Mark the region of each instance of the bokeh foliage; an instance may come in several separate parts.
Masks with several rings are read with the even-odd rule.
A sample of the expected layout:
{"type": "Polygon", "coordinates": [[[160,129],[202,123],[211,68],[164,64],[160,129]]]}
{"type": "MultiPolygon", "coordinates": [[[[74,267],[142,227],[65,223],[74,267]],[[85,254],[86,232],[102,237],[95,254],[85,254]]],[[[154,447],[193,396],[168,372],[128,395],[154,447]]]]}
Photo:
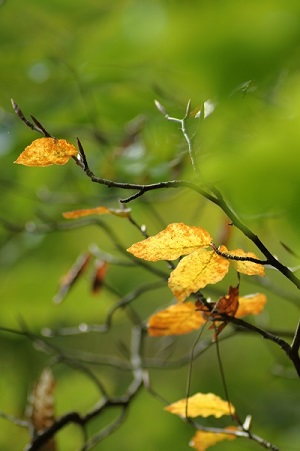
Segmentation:
{"type": "MultiPolygon", "coordinates": [[[[31,233],[46,221],[61,221],[62,211],[105,204],[116,208],[124,193],[93,185],[71,161],[66,167],[24,168],[12,164],[24,147],[37,137],[14,116],[9,99],[14,98],[26,114],[33,113],[53,135],[74,142],[79,135],[95,174],[115,180],[146,183],[179,177],[193,179],[184,141],[176,125],[166,121],[154,107],[153,100],[157,97],[172,115],[183,116],[188,98],[195,108],[208,98],[216,103],[215,112],[204,121],[191,117],[188,124],[191,131],[203,182],[216,183],[241,217],[287,265],[296,266],[299,262],[280,245],[281,240],[296,253],[300,252],[299,227],[300,61],[300,5],[298,0],[212,1],[147,0],[27,1],[5,0],[0,4],[0,98],[1,218],[15,225],[27,224],[27,234],[1,228],[0,279],[1,326],[17,328],[24,323],[36,333],[45,327],[73,326],[82,322],[102,322],[115,296],[105,289],[95,300],[88,292],[88,278],[83,279],[60,307],[51,302],[59,279],[80,253],[94,242],[112,254],[116,250],[101,228],[95,226],[46,234],[31,233]],[[137,138],[125,146],[132,129],[137,130],[137,138]]],[[[255,425],[283,449],[295,449],[299,440],[297,425],[296,381],[274,376],[271,371],[286,369],[287,362],[272,345],[258,346],[259,338],[246,337],[223,345],[223,352],[230,392],[241,404],[242,414],[256,412],[255,425]],[[245,367],[236,366],[236,360],[241,358],[245,367]],[[284,366],[274,368],[275,361],[284,366]]],[[[191,435],[184,425],[164,412],[156,400],[145,394],[135,403],[127,424],[105,442],[108,449],[145,449],[185,448],[191,435]]],[[[44,365],[49,363],[48,357],[38,352],[22,337],[4,333],[0,342],[0,410],[19,416],[23,415],[28,391],[44,365]]],[[[157,233],[164,224],[179,221],[202,226],[217,236],[224,221],[222,214],[194,195],[185,192],[150,194],[132,206],[136,221],[147,224],[149,233],[157,233]]],[[[84,410],[97,400],[97,392],[83,376],[60,366],[54,369],[58,381],[57,398],[59,414],[75,408],[84,410]]],[[[265,327],[293,330],[296,323],[296,291],[272,271],[270,276],[289,296],[268,292],[269,308],[260,320],[265,327]]],[[[122,354],[119,343],[128,339],[128,325],[120,313],[115,330],[105,337],[80,336],[56,341],[60,346],[79,347],[93,352],[122,354]]],[[[222,389],[215,354],[203,356],[194,368],[193,383],[195,388],[220,393],[222,389]]],[[[171,401],[185,395],[186,368],[174,370],[170,385],[170,373],[159,370],[152,371],[154,387],[171,401]]],[[[125,294],[139,283],[151,280],[146,274],[125,267],[111,267],[107,282],[125,294]]],[[[169,290],[164,289],[143,296],[134,303],[143,318],[172,300],[169,290]]],[[[7,422],[0,429],[0,444],[3,449],[22,449],[28,436],[7,422]]],[[[103,221],[118,233],[125,248],[141,238],[133,227],[118,218],[108,218],[103,221]]],[[[97,371],[109,388],[118,391],[128,381],[124,375],[100,366],[97,371]]],[[[61,449],[79,449],[80,436],[76,429],[70,428],[60,434],[61,449]]],[[[231,240],[245,248],[251,245],[236,233],[231,240]]],[[[181,353],[192,345],[194,337],[182,339],[181,353]]],[[[254,444],[243,443],[240,449],[257,449],[254,444]]],[[[159,352],[151,340],[148,352],[159,352]]],[[[258,287],[245,283],[245,289],[257,291],[258,287]]],[[[218,444],[218,450],[229,449],[230,444],[218,444]]]]}

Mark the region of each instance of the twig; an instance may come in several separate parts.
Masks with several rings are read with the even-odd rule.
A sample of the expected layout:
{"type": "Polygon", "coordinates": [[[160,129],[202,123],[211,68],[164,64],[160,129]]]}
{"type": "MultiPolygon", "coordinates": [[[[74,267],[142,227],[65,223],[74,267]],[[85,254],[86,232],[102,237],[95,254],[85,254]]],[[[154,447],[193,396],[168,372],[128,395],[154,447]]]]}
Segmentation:
{"type": "Polygon", "coordinates": [[[17,104],[12,98],[11,100],[12,106],[16,114],[26,125],[28,127],[37,132],[42,134],[46,137],[51,137],[51,136],[39,122],[32,115],[31,117],[34,122],[34,124],[27,119],[26,118],[23,113],[19,106],[17,104]]]}
{"type": "Polygon", "coordinates": [[[186,121],[188,117],[190,112],[191,100],[188,100],[187,106],[186,109],[185,116],[181,119],[169,116],[169,115],[164,107],[156,100],[154,102],[159,111],[162,113],[167,120],[180,124],[181,131],[186,141],[188,147],[188,151],[191,162],[194,172],[198,175],[199,175],[199,171],[195,161],[195,156],[190,137],[189,136],[186,129],[186,121]]]}
{"type": "MultiPolygon", "coordinates": [[[[117,182],[99,177],[95,176],[89,167],[82,144],[77,138],[80,158],[73,157],[75,162],[86,174],[93,182],[104,185],[110,188],[118,188],[126,190],[134,190],[137,192],[126,198],[119,200],[123,203],[127,203],[141,196],[147,192],[160,189],[181,188],[188,188],[198,193],[221,209],[238,229],[253,242],[266,258],[270,265],[277,269],[300,290],[300,281],[290,269],[277,260],[261,241],[258,236],[253,233],[250,229],[241,222],[226,202],[218,189],[214,187],[209,188],[213,194],[211,194],[200,186],[185,180],[178,180],[164,181],[148,185],[117,182]]],[[[13,107],[16,113],[26,125],[36,131],[43,133],[43,131],[28,121],[16,103],[12,101],[13,107]]],[[[186,120],[189,110],[190,103],[188,102],[186,113],[183,119],[174,118],[170,118],[163,106],[156,102],[156,105],[161,113],[168,119],[182,124],[186,120]]],[[[186,132],[186,129],[181,130],[189,145],[191,145],[191,141],[186,132]]],[[[190,155],[193,155],[192,148],[190,148],[190,155]]],[[[193,166],[194,164],[194,159],[191,159],[193,166]]]]}
{"type": "Polygon", "coordinates": [[[141,355],[142,337],[143,335],[140,327],[134,326],[132,330],[131,355],[131,359],[133,379],[124,394],[118,397],[111,397],[103,396],[101,400],[94,409],[90,410],[86,415],[82,415],[77,412],[72,412],[65,415],[59,419],[50,427],[45,430],[36,437],[31,444],[27,446],[26,451],[37,451],[51,438],[60,430],[64,428],[67,424],[73,423],[83,427],[93,419],[109,408],[121,407],[122,411],[122,415],[115,420],[112,424],[103,429],[86,443],[82,449],[86,450],[90,449],[96,443],[103,439],[109,434],[113,432],[123,422],[125,413],[129,405],[133,399],[139,392],[143,385],[143,375],[141,355]]]}
{"type": "Polygon", "coordinates": [[[271,333],[241,319],[226,315],[217,313],[221,316],[217,318],[213,318],[213,321],[224,320],[252,331],[256,332],[264,338],[272,341],[278,345],[286,354],[292,362],[300,378],[300,359],[298,353],[299,352],[295,352],[293,347],[289,345],[286,341],[279,337],[271,333]]]}

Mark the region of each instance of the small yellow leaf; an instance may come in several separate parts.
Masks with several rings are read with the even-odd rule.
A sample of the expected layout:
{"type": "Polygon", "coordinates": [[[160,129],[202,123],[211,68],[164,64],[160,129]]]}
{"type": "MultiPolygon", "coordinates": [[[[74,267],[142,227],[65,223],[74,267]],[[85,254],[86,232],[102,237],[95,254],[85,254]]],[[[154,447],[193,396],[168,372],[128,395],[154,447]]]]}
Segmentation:
{"type": "Polygon", "coordinates": [[[77,155],[78,152],[74,146],[70,143],[63,139],[57,139],[49,137],[45,138],[42,138],[35,140],[28,146],[23,151],[15,162],[15,163],[20,164],[27,166],[40,166],[38,167],[48,166],[53,164],[62,165],[68,162],[71,157],[77,155]]]}
{"type": "MultiPolygon", "coordinates": [[[[198,451],[204,451],[208,449],[209,447],[213,446],[217,443],[224,440],[232,440],[236,439],[236,436],[232,434],[222,433],[217,433],[202,431],[197,431],[190,443],[190,446],[198,451]]],[[[235,428],[231,428],[229,429],[233,429],[235,428]]]]}
{"type": "Polygon", "coordinates": [[[236,317],[240,318],[250,314],[254,315],[258,315],[262,312],[267,301],[266,297],[264,294],[260,293],[256,293],[248,296],[243,297],[239,297],[239,306],[235,316],[236,317]]]}
{"type": "Polygon", "coordinates": [[[232,415],[235,411],[235,410],[231,403],[223,400],[215,394],[211,393],[204,394],[198,393],[188,398],[182,399],[164,408],[169,412],[181,416],[186,416],[186,409],[189,417],[193,418],[198,416],[207,417],[212,415],[218,418],[222,417],[224,415],[232,415]]]}
{"type": "Polygon", "coordinates": [[[209,246],[212,241],[211,235],[204,229],[200,227],[188,226],[183,223],[175,223],[167,225],[167,228],[155,235],[132,245],[127,251],[139,258],[150,261],[167,260],[173,260],[179,257],[179,256],[189,254],[197,249],[209,246]]]}
{"type": "Polygon", "coordinates": [[[173,305],[151,316],[148,325],[148,334],[151,336],[156,336],[179,335],[186,334],[198,329],[203,324],[206,322],[201,313],[195,310],[195,304],[192,302],[187,302],[185,303],[173,305]]]}
{"type": "Polygon", "coordinates": [[[228,271],[229,265],[229,261],[212,251],[204,249],[199,249],[184,257],[170,275],[168,282],[169,287],[178,301],[182,302],[192,293],[194,293],[203,288],[208,284],[214,284],[222,280],[228,271]]]}
{"type": "Polygon", "coordinates": [[[101,215],[106,214],[111,214],[120,217],[129,217],[129,215],[131,211],[131,209],[112,209],[105,206],[99,206],[99,207],[88,209],[75,210],[73,211],[63,213],[63,217],[67,219],[74,219],[78,218],[95,214],[101,215]]]}
{"type": "MultiPolygon", "coordinates": [[[[265,274],[263,265],[247,261],[230,260],[231,265],[234,266],[237,271],[244,274],[252,276],[253,275],[258,275],[263,277],[265,274]]],[[[226,252],[228,255],[240,257],[249,257],[257,259],[259,258],[253,253],[251,252],[246,252],[241,249],[237,249],[235,250],[226,252]]]]}

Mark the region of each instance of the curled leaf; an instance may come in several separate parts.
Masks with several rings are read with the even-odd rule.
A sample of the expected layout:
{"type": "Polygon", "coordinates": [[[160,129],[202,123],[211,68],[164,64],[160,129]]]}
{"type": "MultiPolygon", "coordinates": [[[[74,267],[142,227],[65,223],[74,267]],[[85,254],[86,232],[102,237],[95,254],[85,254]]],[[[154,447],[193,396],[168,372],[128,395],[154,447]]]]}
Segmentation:
{"type": "Polygon", "coordinates": [[[78,153],[77,149],[70,143],[63,139],[57,139],[48,137],[35,140],[28,146],[25,149],[20,155],[14,163],[21,164],[27,166],[36,166],[40,167],[52,165],[52,164],[61,165],[66,164],[71,157],[77,155],[78,153]]]}
{"type": "Polygon", "coordinates": [[[192,293],[194,293],[203,288],[209,284],[214,284],[222,280],[228,271],[229,265],[229,261],[212,251],[204,249],[198,249],[185,257],[181,260],[175,269],[171,274],[168,283],[169,287],[178,301],[182,302],[192,293]]]}
{"type": "Polygon", "coordinates": [[[63,213],[63,217],[67,219],[76,219],[81,217],[88,216],[95,214],[99,215],[110,214],[120,217],[123,217],[128,218],[130,214],[131,210],[132,209],[126,208],[128,209],[112,209],[105,206],[99,206],[99,207],[88,209],[81,209],[63,213]]]}
{"type": "MultiPolygon", "coordinates": [[[[216,303],[215,308],[219,313],[234,317],[236,313],[239,306],[239,290],[238,286],[236,287],[231,287],[230,285],[229,290],[227,295],[221,297],[216,303]]],[[[216,338],[225,327],[228,323],[228,321],[223,321],[219,324],[214,323],[213,328],[215,328],[214,341],[216,338]]]]}
{"type": "Polygon", "coordinates": [[[61,281],[59,289],[56,295],[54,296],[53,301],[56,303],[61,303],[70,290],[78,279],[86,269],[91,258],[89,251],[87,253],[80,255],[75,262],[68,272],[64,275],[61,281]]]}
{"type": "Polygon", "coordinates": [[[204,229],[200,227],[188,226],[183,223],[172,223],[167,226],[167,228],[155,235],[132,245],[127,251],[139,258],[150,261],[167,260],[173,260],[183,255],[189,254],[194,251],[200,248],[209,246],[212,240],[211,235],[204,229]]]}
{"type": "Polygon", "coordinates": [[[235,410],[231,403],[223,400],[215,394],[211,393],[204,394],[202,393],[198,393],[190,397],[182,399],[176,402],[171,404],[164,409],[169,412],[181,416],[185,417],[187,411],[187,416],[193,418],[198,416],[207,417],[211,415],[216,416],[214,417],[219,418],[224,415],[232,415],[235,411],[235,410]]]}
{"type": "Polygon", "coordinates": [[[105,261],[98,261],[96,265],[96,269],[93,277],[92,284],[92,292],[95,294],[99,292],[103,284],[103,281],[107,271],[108,265],[109,264],[105,261]]]}
{"type": "Polygon", "coordinates": [[[185,302],[187,303],[176,304],[158,312],[150,317],[148,324],[148,335],[153,336],[184,335],[198,329],[203,324],[206,322],[201,313],[195,310],[195,304],[192,302],[185,302]]]}

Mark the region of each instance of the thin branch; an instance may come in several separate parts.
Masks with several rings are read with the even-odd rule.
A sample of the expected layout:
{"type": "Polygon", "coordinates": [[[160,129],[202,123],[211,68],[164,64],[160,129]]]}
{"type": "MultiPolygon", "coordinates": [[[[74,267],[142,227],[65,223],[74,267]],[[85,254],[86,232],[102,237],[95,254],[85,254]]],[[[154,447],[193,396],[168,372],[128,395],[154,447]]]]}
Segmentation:
{"type": "Polygon", "coordinates": [[[142,340],[143,336],[142,329],[135,325],[132,329],[131,352],[131,359],[133,379],[124,394],[118,397],[110,397],[104,396],[98,404],[85,415],[82,415],[77,412],[72,412],[65,415],[56,421],[53,425],[46,429],[34,438],[32,443],[26,449],[26,451],[37,451],[51,438],[60,430],[64,428],[67,424],[73,423],[83,427],[94,418],[98,417],[103,411],[113,407],[121,407],[123,413],[115,422],[103,429],[90,440],[82,449],[85,450],[91,449],[93,445],[103,439],[121,425],[124,419],[125,412],[133,399],[139,392],[143,385],[143,375],[141,355],[142,340]]]}
{"type": "Polygon", "coordinates": [[[24,420],[22,420],[13,416],[0,411],[0,418],[2,418],[18,426],[30,429],[31,425],[28,421],[24,420]]]}
{"type": "Polygon", "coordinates": [[[219,434],[224,434],[233,435],[237,437],[250,439],[254,441],[266,449],[274,451],[279,451],[278,447],[269,442],[257,435],[245,430],[241,428],[236,430],[227,428],[221,428],[207,427],[200,424],[196,422],[189,418],[185,419],[184,417],[181,417],[182,420],[187,422],[196,428],[197,430],[219,434]]]}
{"type": "Polygon", "coordinates": [[[270,340],[277,344],[286,354],[292,362],[300,378],[300,359],[298,353],[295,353],[292,347],[286,341],[279,337],[275,335],[241,319],[230,316],[221,313],[219,318],[214,318],[213,321],[224,320],[257,333],[267,340],[270,340]]]}
{"type": "Polygon", "coordinates": [[[300,321],[299,319],[297,326],[291,347],[290,355],[295,359],[298,359],[299,361],[299,357],[300,339],[300,321]]]}
{"type": "Polygon", "coordinates": [[[12,106],[16,114],[25,124],[28,127],[34,131],[40,133],[46,137],[51,137],[51,136],[39,122],[32,116],[31,117],[34,122],[34,124],[27,119],[26,118],[23,113],[19,106],[17,104],[12,98],[11,100],[12,106]]]}
{"type": "Polygon", "coordinates": [[[194,172],[198,175],[199,175],[199,171],[196,164],[194,151],[191,142],[191,140],[187,132],[186,127],[186,121],[190,113],[191,100],[188,101],[186,108],[185,116],[181,119],[169,116],[169,115],[164,107],[156,100],[155,99],[155,104],[158,109],[164,116],[167,120],[177,123],[179,123],[181,128],[181,131],[184,137],[188,147],[188,151],[190,159],[194,172]]]}
{"type": "Polygon", "coordinates": [[[247,256],[243,256],[231,255],[227,253],[222,252],[214,243],[211,243],[211,247],[212,247],[216,254],[229,260],[240,261],[246,261],[251,262],[262,265],[268,265],[270,264],[268,260],[262,260],[255,258],[247,256]]]}
{"type": "MultiPolygon", "coordinates": [[[[95,176],[89,167],[82,144],[77,138],[80,158],[73,158],[75,162],[86,174],[93,182],[104,185],[110,188],[118,188],[126,190],[134,190],[137,192],[126,198],[119,200],[123,203],[127,203],[141,196],[147,192],[159,189],[180,188],[188,188],[198,193],[221,209],[238,229],[253,242],[266,258],[270,265],[277,269],[300,290],[300,281],[290,269],[277,260],[256,235],[246,226],[241,222],[233,211],[226,202],[218,189],[214,187],[209,188],[213,195],[200,186],[185,180],[178,180],[164,181],[147,185],[118,182],[95,176]]],[[[15,111],[18,116],[26,125],[34,130],[44,134],[43,130],[37,127],[26,119],[18,105],[12,99],[12,104],[15,111]]],[[[160,103],[156,101],[156,105],[160,112],[169,120],[184,124],[189,111],[189,102],[188,104],[185,117],[181,119],[169,117],[165,109],[160,103]]],[[[190,147],[191,141],[183,126],[182,132],[190,147]]],[[[192,165],[194,161],[192,158],[192,165]]]]}
{"type": "MultiPolygon", "coordinates": [[[[300,281],[290,269],[279,261],[273,255],[256,235],[245,225],[241,222],[225,201],[219,190],[215,188],[211,188],[213,195],[209,193],[200,186],[185,180],[179,180],[165,181],[148,185],[144,185],[127,183],[116,182],[109,180],[96,177],[89,168],[83,161],[76,159],[76,164],[80,166],[91,180],[96,183],[102,184],[110,188],[111,187],[119,188],[127,190],[136,190],[136,193],[131,196],[119,201],[127,203],[141,196],[146,192],[159,189],[180,188],[187,188],[198,193],[205,198],[220,208],[240,231],[251,240],[267,259],[266,261],[253,259],[255,263],[264,264],[269,264],[279,271],[299,289],[300,289],[300,281]]],[[[251,257],[247,257],[249,260],[251,257]]]]}

